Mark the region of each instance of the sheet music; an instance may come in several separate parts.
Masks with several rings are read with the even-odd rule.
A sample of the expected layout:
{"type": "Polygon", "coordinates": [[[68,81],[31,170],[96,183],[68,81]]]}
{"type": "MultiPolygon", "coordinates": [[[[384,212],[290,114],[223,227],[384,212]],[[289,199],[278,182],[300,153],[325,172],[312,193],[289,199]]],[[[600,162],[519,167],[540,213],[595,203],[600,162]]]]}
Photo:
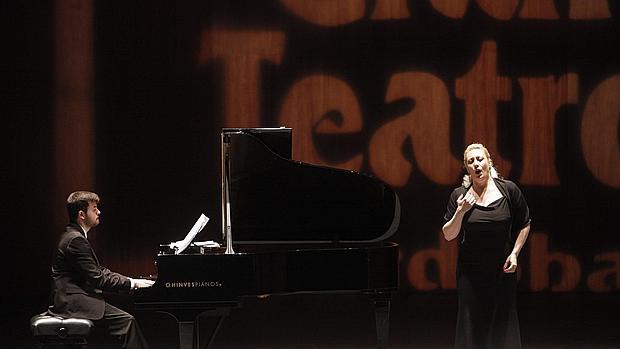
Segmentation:
{"type": "Polygon", "coordinates": [[[209,241],[197,241],[193,243],[195,246],[209,248],[219,248],[220,246],[220,244],[219,243],[212,240],[207,240],[209,241]]]}
{"type": "Polygon", "coordinates": [[[186,236],[183,240],[171,243],[171,247],[175,252],[175,254],[179,254],[183,252],[191,243],[199,232],[203,229],[209,220],[209,218],[202,213],[186,236]]]}

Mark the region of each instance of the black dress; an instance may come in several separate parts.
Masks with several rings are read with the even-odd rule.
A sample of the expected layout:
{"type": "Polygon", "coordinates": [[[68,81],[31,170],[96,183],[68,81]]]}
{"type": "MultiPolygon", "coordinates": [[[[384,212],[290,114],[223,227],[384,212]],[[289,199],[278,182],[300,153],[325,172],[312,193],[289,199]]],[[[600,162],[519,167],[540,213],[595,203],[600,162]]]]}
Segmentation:
{"type": "MultiPolygon", "coordinates": [[[[504,196],[487,206],[474,205],[464,216],[459,235],[459,254],[457,266],[457,285],[459,301],[455,342],[455,348],[497,349],[506,348],[521,348],[519,325],[516,309],[516,273],[503,273],[503,266],[514,245],[517,231],[529,224],[529,211],[519,189],[511,182],[503,180],[496,180],[498,187],[504,196]]],[[[447,221],[451,219],[456,209],[456,198],[468,190],[462,187],[455,189],[448,205],[448,209],[444,218],[447,221]]]]}
{"type": "Polygon", "coordinates": [[[509,254],[508,231],[510,227],[510,212],[507,199],[503,197],[486,207],[475,205],[464,218],[457,268],[457,285],[459,297],[456,338],[456,348],[520,348],[521,344],[515,299],[516,283],[516,273],[504,273],[502,269],[507,255],[509,254]]]}

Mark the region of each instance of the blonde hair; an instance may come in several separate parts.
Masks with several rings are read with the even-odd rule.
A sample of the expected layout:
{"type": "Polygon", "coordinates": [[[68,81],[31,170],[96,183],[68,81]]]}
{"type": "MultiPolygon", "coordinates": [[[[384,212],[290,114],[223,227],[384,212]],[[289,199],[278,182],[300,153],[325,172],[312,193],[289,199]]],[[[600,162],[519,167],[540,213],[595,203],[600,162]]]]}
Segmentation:
{"type": "MultiPolygon", "coordinates": [[[[465,150],[463,154],[463,164],[465,171],[467,167],[467,153],[472,150],[479,149],[483,150],[485,155],[489,162],[490,168],[489,172],[492,178],[501,178],[496,168],[494,167],[492,159],[489,152],[485,146],[479,143],[473,143],[468,145],[465,150]]],[[[464,175],[462,180],[462,184],[465,188],[469,188],[472,183],[470,175],[466,171],[464,175]]]]}

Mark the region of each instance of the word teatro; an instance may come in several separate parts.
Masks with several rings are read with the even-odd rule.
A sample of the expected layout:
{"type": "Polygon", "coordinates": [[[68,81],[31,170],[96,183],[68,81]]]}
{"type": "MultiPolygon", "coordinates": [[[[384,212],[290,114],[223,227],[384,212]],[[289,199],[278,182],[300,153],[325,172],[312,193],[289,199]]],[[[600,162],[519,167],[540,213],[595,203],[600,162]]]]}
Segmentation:
{"type": "MultiPolygon", "coordinates": [[[[501,173],[537,198],[573,199],[569,194],[574,188],[596,187],[595,196],[582,195],[590,200],[614,198],[620,186],[620,51],[617,47],[618,23],[607,0],[419,0],[342,0],[338,1],[274,0],[278,15],[266,27],[262,21],[231,23],[223,21],[205,26],[197,54],[197,64],[211,76],[218,100],[213,119],[222,120],[222,127],[288,126],[294,129],[293,155],[296,160],[371,173],[399,191],[406,200],[457,185],[462,168],[461,149],[466,144],[477,141],[486,145],[501,173]],[[342,143],[325,147],[321,142],[327,139],[342,143]]],[[[579,244],[590,225],[567,225],[549,218],[542,227],[536,219],[523,258],[529,290],[570,291],[582,287],[594,292],[620,291],[620,254],[614,244],[605,244],[617,231],[608,210],[602,210],[598,234],[600,243],[579,244]],[[559,249],[550,243],[571,241],[559,249]]],[[[411,288],[426,291],[454,289],[457,245],[434,235],[442,215],[437,213],[437,222],[429,218],[399,233],[413,235],[403,240],[401,256],[411,288]]],[[[552,217],[557,207],[539,204],[539,216],[552,217]]],[[[420,205],[405,201],[403,207],[417,209],[420,205]]],[[[578,201],[570,209],[587,205],[578,201]]],[[[432,198],[429,206],[439,207],[432,198]]]]}
{"type": "MultiPolygon", "coordinates": [[[[450,151],[451,127],[453,95],[464,104],[464,140],[483,142],[494,155],[495,163],[508,175],[513,165],[500,154],[498,142],[498,102],[510,102],[516,94],[512,84],[516,80],[520,89],[522,153],[520,175],[516,180],[523,185],[540,186],[558,186],[561,180],[554,162],[556,155],[556,124],[559,110],[568,105],[581,105],[579,139],[585,165],[595,179],[609,187],[620,188],[620,166],[609,165],[620,163],[620,143],[617,134],[620,119],[620,74],[603,76],[586,97],[580,92],[580,75],[570,70],[560,74],[509,77],[498,74],[498,43],[493,40],[482,40],[477,58],[467,73],[449,82],[425,70],[417,69],[397,72],[390,77],[384,93],[386,106],[404,100],[415,101],[415,107],[399,117],[389,120],[373,131],[367,151],[361,150],[344,161],[328,161],[322,157],[313,142],[314,134],[329,135],[349,135],[365,131],[363,114],[372,114],[374,110],[363,110],[355,87],[346,79],[335,73],[318,71],[297,78],[280,101],[278,124],[294,128],[297,136],[293,151],[297,158],[305,161],[359,170],[366,160],[374,174],[392,186],[401,187],[406,185],[413,171],[412,163],[401,150],[408,139],[419,170],[428,180],[441,185],[454,183],[454,173],[460,169],[460,160],[450,151]],[[342,118],[337,122],[325,116],[336,110],[342,118]],[[385,161],[387,153],[402,155],[385,161]],[[478,136],[481,129],[487,130],[482,137],[478,136]],[[539,98],[547,95],[543,104],[539,98]],[[435,159],[446,159],[439,164],[435,159]]],[[[223,126],[240,127],[261,125],[261,70],[266,62],[277,67],[285,58],[288,32],[270,30],[210,29],[203,32],[199,58],[200,64],[217,63],[223,68],[223,126]]],[[[364,20],[366,0],[319,2],[282,0],[281,4],[294,15],[316,26],[331,27],[344,26],[364,20]]],[[[552,22],[560,17],[551,1],[497,1],[477,0],[478,8],[494,20],[543,20],[552,22]]],[[[569,1],[568,20],[583,22],[612,19],[607,1],[569,1]]],[[[376,2],[369,21],[389,21],[405,18],[409,15],[404,1],[386,0],[376,2]]],[[[469,1],[454,2],[430,1],[437,13],[458,20],[464,17],[469,1]]]]}

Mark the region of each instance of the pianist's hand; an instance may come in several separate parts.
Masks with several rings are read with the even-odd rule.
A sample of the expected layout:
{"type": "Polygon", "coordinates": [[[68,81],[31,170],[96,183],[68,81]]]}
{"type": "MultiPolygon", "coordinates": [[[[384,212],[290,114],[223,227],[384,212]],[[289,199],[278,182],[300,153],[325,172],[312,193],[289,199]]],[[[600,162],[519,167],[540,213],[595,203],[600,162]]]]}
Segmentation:
{"type": "Polygon", "coordinates": [[[132,279],[133,283],[133,289],[143,288],[150,287],[154,284],[155,281],[147,279],[132,279]]]}

